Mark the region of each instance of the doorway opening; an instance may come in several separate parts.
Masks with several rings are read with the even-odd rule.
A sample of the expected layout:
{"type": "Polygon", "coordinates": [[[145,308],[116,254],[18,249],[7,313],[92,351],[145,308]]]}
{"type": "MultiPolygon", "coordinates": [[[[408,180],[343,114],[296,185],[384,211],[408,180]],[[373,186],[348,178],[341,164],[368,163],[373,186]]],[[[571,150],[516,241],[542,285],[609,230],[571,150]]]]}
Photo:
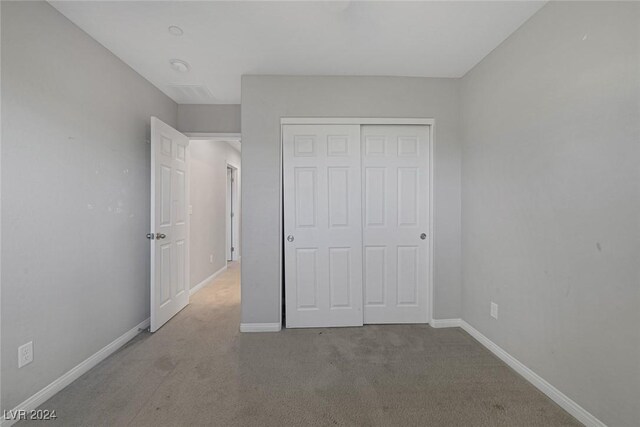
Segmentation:
{"type": "Polygon", "coordinates": [[[190,162],[192,171],[190,183],[191,203],[190,210],[192,244],[190,248],[191,270],[191,295],[214,281],[230,268],[239,268],[238,263],[241,257],[240,237],[241,217],[241,140],[239,134],[219,134],[187,133],[190,140],[190,162]]]}
{"type": "Polygon", "coordinates": [[[152,248],[151,295],[152,331],[156,330],[188,304],[191,297],[204,287],[212,283],[230,268],[238,270],[240,257],[241,189],[241,147],[239,134],[183,134],[153,117],[151,131],[153,176],[152,183],[152,231],[146,237],[150,239],[152,248]]]}

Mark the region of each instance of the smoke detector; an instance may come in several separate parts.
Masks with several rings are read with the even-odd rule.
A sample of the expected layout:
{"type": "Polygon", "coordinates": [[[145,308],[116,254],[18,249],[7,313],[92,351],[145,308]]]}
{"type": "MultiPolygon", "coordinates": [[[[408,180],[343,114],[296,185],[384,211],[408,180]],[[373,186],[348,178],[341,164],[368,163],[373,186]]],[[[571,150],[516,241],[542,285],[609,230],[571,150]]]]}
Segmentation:
{"type": "Polygon", "coordinates": [[[172,25],[168,27],[168,31],[170,34],[178,37],[183,35],[184,33],[184,32],[180,27],[172,25]]]}
{"type": "Polygon", "coordinates": [[[186,62],[182,60],[178,59],[171,59],[170,62],[171,68],[179,72],[188,72],[190,69],[190,65],[186,62]]]}

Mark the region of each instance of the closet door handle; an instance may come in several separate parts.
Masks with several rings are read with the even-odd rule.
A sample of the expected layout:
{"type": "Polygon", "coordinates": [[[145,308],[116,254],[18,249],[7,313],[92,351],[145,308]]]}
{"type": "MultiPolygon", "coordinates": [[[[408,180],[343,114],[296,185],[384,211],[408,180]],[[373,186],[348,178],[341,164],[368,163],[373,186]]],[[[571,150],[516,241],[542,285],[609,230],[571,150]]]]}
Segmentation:
{"type": "Polygon", "coordinates": [[[293,242],[294,240],[294,236],[292,235],[288,235],[287,237],[287,241],[289,242],[293,242]]]}
{"type": "Polygon", "coordinates": [[[420,239],[425,240],[427,236],[426,233],[422,233],[420,236],[420,239]]]}

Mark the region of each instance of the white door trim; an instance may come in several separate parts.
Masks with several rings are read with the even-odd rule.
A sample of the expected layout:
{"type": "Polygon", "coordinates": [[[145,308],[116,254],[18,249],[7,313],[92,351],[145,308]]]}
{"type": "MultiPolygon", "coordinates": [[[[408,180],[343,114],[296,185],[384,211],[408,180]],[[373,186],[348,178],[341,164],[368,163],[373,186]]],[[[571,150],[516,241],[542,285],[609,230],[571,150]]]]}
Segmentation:
{"type": "Polygon", "coordinates": [[[279,332],[281,329],[281,325],[280,321],[275,323],[240,323],[240,332],[246,333],[255,332],[279,332]]]}
{"type": "Polygon", "coordinates": [[[207,133],[187,132],[183,134],[191,140],[198,141],[225,142],[238,151],[242,150],[236,145],[241,144],[241,133],[207,133]]]}
{"type": "Polygon", "coordinates": [[[199,140],[222,141],[224,142],[229,141],[241,141],[241,133],[208,133],[188,132],[182,133],[191,140],[199,140]]]}
{"type": "MultiPolygon", "coordinates": [[[[231,239],[232,237],[231,245],[234,249],[234,251],[231,255],[231,261],[237,261],[238,259],[237,252],[238,254],[238,248],[240,244],[239,237],[240,233],[239,224],[237,218],[239,197],[238,176],[239,168],[234,164],[227,162],[225,167],[232,170],[232,179],[233,179],[231,195],[231,204],[233,208],[234,218],[232,222],[231,239]]],[[[225,227],[229,226],[228,221],[225,227]]],[[[231,220],[227,217],[227,221],[231,220]]]]}
{"type": "Polygon", "coordinates": [[[344,117],[325,118],[303,117],[289,117],[285,118],[281,118],[281,125],[288,124],[322,124],[326,125],[331,124],[343,124],[366,125],[433,125],[436,121],[431,118],[366,118],[344,117]]]}
{"type": "Polygon", "coordinates": [[[280,282],[279,305],[279,322],[282,323],[284,277],[283,262],[284,239],[283,220],[283,203],[284,191],[283,187],[284,163],[284,152],[283,125],[290,124],[351,124],[364,125],[368,124],[379,125],[425,125],[429,127],[429,171],[430,175],[429,186],[429,255],[428,266],[429,270],[428,275],[427,293],[429,298],[427,318],[429,323],[433,322],[434,310],[433,274],[434,246],[435,237],[434,232],[434,196],[435,180],[434,167],[435,163],[434,150],[435,118],[369,118],[347,117],[282,117],[280,129],[280,165],[279,188],[279,219],[278,224],[280,240],[279,257],[280,282]]]}

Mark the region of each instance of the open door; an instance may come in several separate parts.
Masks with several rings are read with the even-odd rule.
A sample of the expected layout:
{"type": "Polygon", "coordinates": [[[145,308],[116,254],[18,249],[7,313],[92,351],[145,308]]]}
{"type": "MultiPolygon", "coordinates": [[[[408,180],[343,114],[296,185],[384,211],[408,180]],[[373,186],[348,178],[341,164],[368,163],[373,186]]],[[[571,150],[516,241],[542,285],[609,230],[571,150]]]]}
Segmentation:
{"type": "Polygon", "coordinates": [[[151,279],[151,302],[150,331],[154,332],[181,310],[189,303],[189,244],[188,185],[189,173],[188,169],[189,141],[187,137],[155,117],[151,117],[151,232],[146,236],[150,239],[151,251],[150,275],[151,279]]]}

